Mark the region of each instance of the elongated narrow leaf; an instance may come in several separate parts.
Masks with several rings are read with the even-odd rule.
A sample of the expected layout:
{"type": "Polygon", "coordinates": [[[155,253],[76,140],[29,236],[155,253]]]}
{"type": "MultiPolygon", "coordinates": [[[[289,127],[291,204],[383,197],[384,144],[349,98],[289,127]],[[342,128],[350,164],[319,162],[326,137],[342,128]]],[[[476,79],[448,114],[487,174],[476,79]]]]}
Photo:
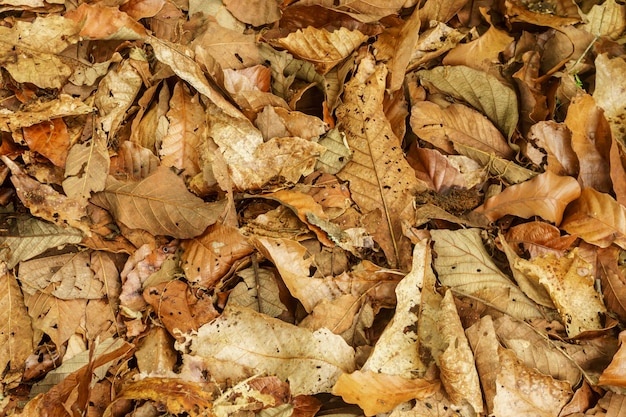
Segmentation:
{"type": "Polygon", "coordinates": [[[460,65],[461,66],[440,66],[430,70],[419,71],[418,74],[421,79],[428,82],[438,89],[456,98],[467,102],[486,116],[502,131],[507,138],[511,137],[516,127],[519,118],[518,113],[517,98],[514,91],[500,82],[496,77],[484,72],[460,65]]]}
{"type": "Polygon", "coordinates": [[[484,214],[489,220],[493,221],[508,214],[524,218],[538,216],[557,224],[561,222],[566,205],[580,196],[580,186],[574,178],[559,176],[548,171],[526,182],[509,187],[501,193],[489,199],[474,211],[484,214]]]}
{"type": "Polygon", "coordinates": [[[436,254],[434,265],[442,285],[447,286],[462,294],[466,294],[483,300],[490,305],[519,319],[524,319],[541,316],[540,312],[532,301],[526,297],[520,289],[502,272],[497,267],[483,245],[479,229],[465,229],[456,231],[446,230],[432,230],[431,235],[434,241],[434,250],[436,254]]]}
{"type": "Polygon", "coordinates": [[[392,266],[399,263],[401,239],[401,221],[412,215],[413,194],[426,186],[415,178],[415,173],[404,157],[400,141],[395,135],[383,111],[383,101],[387,71],[383,65],[375,65],[372,58],[362,60],[356,76],[346,85],[344,104],[337,109],[337,117],[344,130],[349,146],[354,151],[353,158],[338,174],[339,178],[350,182],[350,189],[353,199],[364,213],[368,213],[378,210],[382,216],[373,233],[392,266]]]}
{"type": "Polygon", "coordinates": [[[599,192],[591,188],[585,188],[578,199],[567,208],[561,228],[571,234],[577,235],[587,242],[603,248],[609,246],[613,243],[626,250],[626,208],[613,199],[610,195],[599,192]]]}
{"type": "Polygon", "coordinates": [[[110,210],[115,218],[128,227],[142,229],[156,235],[167,235],[179,238],[190,238],[202,234],[208,226],[214,223],[222,213],[225,205],[225,200],[212,203],[207,203],[188,191],[182,179],[172,172],[169,168],[162,166],[144,180],[121,182],[109,176],[105,190],[95,195],[91,201],[95,204],[110,210]]]}

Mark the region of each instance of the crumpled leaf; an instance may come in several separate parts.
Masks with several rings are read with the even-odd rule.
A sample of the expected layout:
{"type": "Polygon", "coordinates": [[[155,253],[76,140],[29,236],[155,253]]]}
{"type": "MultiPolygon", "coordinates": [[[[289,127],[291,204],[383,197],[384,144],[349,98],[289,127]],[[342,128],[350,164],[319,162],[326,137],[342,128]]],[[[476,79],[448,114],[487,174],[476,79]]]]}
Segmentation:
{"type": "Polygon", "coordinates": [[[434,242],[434,250],[437,254],[434,260],[434,266],[441,284],[452,288],[460,294],[464,294],[481,299],[512,316],[523,320],[534,317],[542,317],[541,313],[533,302],[525,296],[521,290],[503,273],[498,269],[483,245],[479,229],[463,229],[455,231],[443,230],[431,230],[431,235],[434,242]]]}
{"type": "Polygon", "coordinates": [[[347,83],[343,104],[337,108],[338,121],[342,125],[349,145],[353,152],[353,159],[337,174],[340,179],[350,182],[350,189],[353,199],[364,213],[380,212],[381,220],[370,231],[385,253],[390,264],[395,266],[406,261],[400,258],[402,244],[401,220],[411,218],[413,194],[426,187],[415,176],[414,172],[404,157],[399,139],[395,136],[383,111],[383,97],[385,88],[386,70],[383,65],[376,65],[371,57],[360,62],[358,73],[347,83]]]}
{"type": "Polygon", "coordinates": [[[603,248],[608,247],[613,243],[626,250],[626,208],[613,199],[609,194],[599,192],[591,188],[584,188],[579,198],[570,204],[565,212],[563,221],[559,227],[571,234],[579,236],[587,242],[603,248]]]}
{"type": "Polygon", "coordinates": [[[342,374],[337,381],[333,388],[332,393],[342,397],[347,403],[358,404],[367,417],[391,411],[398,405],[404,402],[415,399],[422,400],[429,397],[439,389],[439,383],[420,379],[411,379],[397,375],[392,375],[370,371],[356,371],[350,374],[342,374]]]}
{"type": "Polygon", "coordinates": [[[510,158],[514,152],[502,135],[489,120],[476,111],[466,106],[459,104],[452,104],[445,108],[441,108],[435,103],[424,101],[413,104],[410,122],[413,130],[420,138],[431,143],[449,154],[455,153],[453,144],[458,143],[504,158],[510,158]]]}
{"type": "Polygon", "coordinates": [[[621,331],[618,337],[620,345],[619,349],[608,366],[599,377],[598,384],[603,385],[609,385],[621,387],[626,387],[626,368],[624,364],[626,363],[626,331],[621,331]]]}
{"type": "Polygon", "coordinates": [[[93,4],[83,3],[75,9],[67,12],[64,17],[72,20],[81,26],[80,35],[86,38],[108,40],[112,39],[123,40],[135,40],[144,38],[147,35],[146,30],[142,25],[125,13],[121,11],[116,7],[108,7],[102,4],[93,4]]]}
{"type": "Polygon", "coordinates": [[[578,175],[579,165],[578,157],[572,148],[571,139],[571,133],[565,124],[552,121],[541,121],[531,126],[529,133],[529,139],[537,148],[526,148],[526,154],[536,165],[541,166],[545,165],[545,169],[559,175],[569,175],[574,176],[578,175]]]}
{"type": "Polygon", "coordinates": [[[76,144],[70,149],[65,170],[65,179],[62,184],[64,191],[67,196],[77,200],[86,202],[93,192],[98,192],[104,190],[109,169],[110,161],[105,138],[101,135],[95,135],[89,142],[81,144],[76,144]]]}
{"type": "Polygon", "coordinates": [[[521,258],[516,259],[515,266],[545,286],[559,312],[562,320],[565,325],[569,337],[574,337],[585,331],[603,329],[601,320],[606,311],[605,307],[594,287],[595,279],[593,272],[593,266],[582,258],[578,253],[578,248],[574,248],[570,253],[563,257],[558,258],[551,252],[535,258],[531,261],[527,261],[521,258]]]}
{"type": "Polygon", "coordinates": [[[494,406],[493,413],[499,417],[515,417],[524,416],[549,417],[557,415],[572,396],[571,388],[568,382],[558,381],[522,364],[512,351],[500,347],[498,351],[499,363],[499,369],[496,381],[496,395],[494,399],[494,406]]]}
{"type": "Polygon", "coordinates": [[[342,373],[351,372],[355,369],[353,349],[339,336],[332,334],[327,328],[313,332],[261,314],[246,308],[228,305],[219,318],[201,327],[198,331],[198,335],[192,339],[191,348],[192,354],[207,358],[231,361],[271,375],[275,375],[288,381],[293,394],[314,394],[331,391],[332,387],[342,373]]]}
{"type": "Polygon", "coordinates": [[[319,73],[325,74],[336,65],[348,56],[369,37],[357,30],[352,30],[342,27],[332,32],[322,29],[318,29],[311,26],[291,33],[287,37],[278,39],[274,42],[278,45],[288,50],[294,55],[302,59],[313,63],[319,73]]]}
{"type": "Polygon", "coordinates": [[[560,225],[564,212],[568,204],[580,196],[580,186],[574,178],[567,176],[559,176],[548,171],[522,183],[510,186],[501,193],[486,200],[484,204],[475,209],[475,212],[485,215],[490,221],[494,221],[506,215],[513,215],[524,218],[529,218],[537,216],[560,225]]]}
{"type": "Polygon", "coordinates": [[[32,83],[41,88],[60,89],[72,73],[72,68],[57,55],[70,45],[78,41],[78,26],[71,20],[58,15],[38,16],[32,21],[17,20],[12,28],[3,25],[0,31],[0,66],[4,67],[17,83],[32,83]]]}
{"type": "Polygon", "coordinates": [[[12,173],[11,180],[15,187],[18,196],[22,202],[30,211],[35,216],[37,216],[61,226],[69,226],[74,227],[89,235],[90,231],[89,227],[85,220],[87,216],[87,212],[84,206],[78,201],[67,197],[59,193],[50,186],[41,183],[29,176],[15,163],[2,154],[1,158],[4,164],[8,166],[12,173]]]}
{"type": "Polygon", "coordinates": [[[128,227],[143,229],[155,235],[166,235],[178,238],[190,238],[202,234],[209,225],[214,224],[223,212],[226,202],[223,200],[210,203],[206,203],[188,191],[182,179],[172,172],[168,167],[160,166],[151,175],[140,181],[118,181],[109,175],[105,190],[96,194],[92,197],[91,202],[111,211],[114,217],[128,227]]]}
{"type": "Polygon", "coordinates": [[[513,90],[505,86],[493,76],[487,73],[464,66],[439,66],[431,70],[418,71],[417,75],[423,80],[445,93],[450,95],[457,99],[466,101],[476,109],[481,112],[493,122],[507,138],[511,137],[517,125],[518,119],[517,97],[513,90]]]}
{"type": "Polygon", "coordinates": [[[41,154],[50,160],[55,165],[62,168],[65,167],[67,157],[68,149],[70,145],[70,137],[67,126],[62,118],[55,118],[47,122],[43,122],[35,125],[22,128],[24,139],[30,149],[41,154]]]}
{"type": "Polygon", "coordinates": [[[371,371],[391,375],[398,375],[408,379],[412,378],[415,372],[425,372],[425,367],[420,358],[417,343],[418,313],[421,302],[421,290],[424,285],[424,274],[433,274],[430,266],[431,256],[427,240],[422,240],[415,245],[413,252],[413,263],[411,271],[399,282],[396,288],[396,294],[397,302],[394,316],[383,332],[362,368],[363,371],[371,371]]]}
{"type": "Polygon", "coordinates": [[[0,340],[0,365],[6,374],[13,376],[24,372],[26,360],[33,350],[33,333],[20,288],[13,274],[9,272],[6,263],[0,261],[0,284],[2,289],[0,299],[0,340]]]}
{"type": "Polygon", "coordinates": [[[0,243],[3,247],[0,251],[0,256],[7,264],[8,269],[13,269],[18,263],[35,257],[50,248],[57,247],[61,247],[67,244],[76,244],[82,241],[83,235],[80,230],[69,227],[64,228],[54,224],[42,221],[32,217],[18,217],[18,221],[15,224],[15,229],[2,234],[0,237],[0,243]]]}

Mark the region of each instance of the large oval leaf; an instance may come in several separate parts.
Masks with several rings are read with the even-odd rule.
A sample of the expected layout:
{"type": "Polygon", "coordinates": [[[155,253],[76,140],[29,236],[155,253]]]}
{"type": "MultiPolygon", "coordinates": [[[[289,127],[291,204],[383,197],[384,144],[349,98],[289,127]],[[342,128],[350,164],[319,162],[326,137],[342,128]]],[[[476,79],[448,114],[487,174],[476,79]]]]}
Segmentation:
{"type": "Polygon", "coordinates": [[[105,190],[95,195],[91,200],[94,204],[110,210],[115,219],[132,228],[143,229],[155,235],[166,235],[183,239],[195,237],[203,233],[208,226],[215,223],[224,210],[225,201],[207,203],[187,190],[183,180],[168,168],[161,165],[156,171],[146,178],[140,181],[119,181],[109,175],[105,190]]]}

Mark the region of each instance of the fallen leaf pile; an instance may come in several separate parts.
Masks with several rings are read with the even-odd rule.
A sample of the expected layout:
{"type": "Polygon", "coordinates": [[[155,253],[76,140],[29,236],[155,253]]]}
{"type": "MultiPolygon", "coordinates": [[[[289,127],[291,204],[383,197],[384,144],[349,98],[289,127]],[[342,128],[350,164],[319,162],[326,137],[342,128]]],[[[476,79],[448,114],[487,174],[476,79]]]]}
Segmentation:
{"type": "Polygon", "coordinates": [[[622,1],[568,0],[380,0],[142,0],[75,2],[13,0],[0,3],[0,323],[1,415],[30,417],[285,416],[545,416],[626,415],[626,8],[622,1]]]}

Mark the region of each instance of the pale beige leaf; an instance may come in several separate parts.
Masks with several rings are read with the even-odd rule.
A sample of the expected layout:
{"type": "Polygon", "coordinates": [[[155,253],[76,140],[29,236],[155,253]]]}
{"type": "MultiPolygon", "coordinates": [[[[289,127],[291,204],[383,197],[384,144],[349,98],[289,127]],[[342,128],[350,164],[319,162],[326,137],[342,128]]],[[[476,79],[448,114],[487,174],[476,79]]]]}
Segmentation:
{"type": "Polygon", "coordinates": [[[426,187],[415,177],[415,173],[404,157],[399,139],[395,136],[383,111],[383,100],[385,88],[386,70],[383,65],[376,65],[371,57],[361,61],[357,74],[346,85],[344,102],[337,110],[338,121],[342,126],[349,145],[354,153],[352,159],[338,174],[338,178],[350,182],[350,189],[353,199],[364,213],[379,211],[382,217],[375,230],[371,231],[385,253],[390,264],[394,266],[405,262],[400,256],[402,244],[401,220],[410,218],[412,214],[413,194],[426,187]]]}
{"type": "Polygon", "coordinates": [[[209,288],[221,279],[238,261],[251,253],[253,248],[246,238],[236,229],[222,224],[218,223],[207,229],[205,233],[192,239],[183,242],[181,246],[184,250],[182,257],[182,265],[187,280],[204,287],[209,288]]]}
{"type": "Polygon", "coordinates": [[[626,111],[623,104],[626,100],[626,60],[621,57],[610,58],[606,53],[598,55],[595,62],[596,76],[596,87],[593,93],[593,97],[596,101],[597,105],[604,109],[606,117],[611,127],[613,135],[613,139],[624,142],[626,137],[626,111]]]}
{"type": "Polygon", "coordinates": [[[83,236],[80,230],[69,227],[63,228],[54,224],[42,221],[32,217],[17,217],[15,224],[15,228],[4,233],[0,237],[0,244],[4,246],[0,251],[2,260],[6,262],[9,269],[13,269],[18,263],[32,258],[42,253],[50,248],[61,247],[67,244],[76,244],[82,242],[83,236]]]}
{"type": "Polygon", "coordinates": [[[73,145],[69,152],[65,169],[65,179],[62,184],[65,194],[69,197],[77,200],[86,202],[93,192],[101,191],[105,188],[106,178],[109,172],[110,161],[105,137],[99,135],[94,135],[92,139],[87,143],[77,144],[73,145]]]}
{"type": "Polygon", "coordinates": [[[296,56],[314,64],[318,72],[325,74],[332,68],[348,56],[366,40],[368,36],[356,30],[352,30],[342,27],[332,32],[322,29],[318,29],[311,26],[291,33],[287,37],[278,39],[274,42],[279,46],[283,47],[296,56]]]}
{"type": "Polygon", "coordinates": [[[353,154],[348,145],[344,134],[337,129],[331,129],[319,142],[319,144],[325,147],[326,151],[319,158],[315,168],[329,174],[337,174],[351,159],[353,154]]]}
{"type": "Polygon", "coordinates": [[[431,21],[448,22],[469,0],[456,0],[443,2],[435,0],[426,0],[420,14],[423,22],[427,23],[431,21]]]}
{"type": "Polygon", "coordinates": [[[198,95],[192,96],[189,89],[180,81],[175,86],[170,102],[170,108],[166,116],[169,122],[167,134],[163,137],[159,154],[162,164],[182,170],[185,177],[192,177],[200,172],[198,147],[206,131],[204,110],[199,101],[198,95]]]}
{"type": "Polygon", "coordinates": [[[274,137],[278,137],[291,136],[316,141],[328,131],[328,125],[318,117],[309,115],[298,111],[292,111],[282,107],[271,107],[267,106],[257,117],[254,124],[263,132],[264,139],[268,140],[274,137]]]}
{"type": "Polygon", "coordinates": [[[496,394],[496,380],[499,366],[498,357],[498,349],[500,345],[497,338],[491,316],[489,315],[483,317],[466,330],[466,334],[469,342],[474,353],[477,371],[479,375],[488,414],[493,413],[493,400],[496,394]]]}
{"type": "Polygon", "coordinates": [[[239,190],[253,190],[261,188],[270,181],[279,177],[288,183],[296,183],[302,175],[307,175],[312,172],[318,156],[325,150],[322,146],[302,138],[292,137],[274,138],[264,143],[261,133],[245,118],[233,118],[222,111],[216,106],[209,106],[208,114],[209,134],[219,147],[229,168],[229,173],[234,184],[239,190]]]}
{"type": "Polygon", "coordinates": [[[118,181],[109,175],[105,190],[96,194],[92,197],[91,202],[109,210],[116,219],[128,227],[143,229],[155,235],[167,235],[179,238],[190,238],[202,234],[209,225],[214,224],[222,214],[226,203],[224,200],[211,203],[207,203],[188,191],[182,179],[175,174],[167,167],[161,166],[148,177],[140,181],[118,181]]]}
{"type": "Polygon", "coordinates": [[[564,257],[557,258],[553,253],[548,253],[529,261],[519,258],[515,261],[515,266],[523,272],[537,280],[541,284],[545,286],[559,312],[562,320],[565,325],[569,337],[574,337],[585,331],[603,329],[602,318],[606,312],[606,308],[594,287],[595,279],[593,272],[593,266],[582,258],[578,253],[578,247],[574,249],[564,257]]]}
{"type": "Polygon", "coordinates": [[[32,294],[36,291],[45,291],[62,300],[81,299],[99,299],[105,295],[104,283],[95,278],[94,273],[90,267],[90,253],[86,251],[39,258],[21,263],[18,277],[26,293],[32,294]]]}
{"type": "MultiPolygon", "coordinates": [[[[244,280],[237,284],[230,293],[229,298],[229,304],[236,304],[259,312],[271,317],[277,317],[288,309],[281,301],[279,297],[279,289],[274,275],[270,270],[263,268],[248,268],[236,274],[244,280]]],[[[301,322],[300,326],[306,328],[301,322]]]]}
{"type": "MultiPolygon", "coordinates": [[[[423,171],[417,168],[416,169],[418,177],[433,187],[433,189],[439,193],[446,194],[452,188],[467,188],[465,180],[461,173],[452,162],[452,161],[435,149],[421,148],[415,147],[415,153],[410,155],[415,157],[423,167],[423,171]]],[[[472,159],[470,161],[477,165],[472,159]]]]}
{"type": "Polygon", "coordinates": [[[363,410],[366,416],[372,416],[391,411],[398,405],[404,402],[415,399],[422,400],[429,397],[439,389],[439,383],[420,379],[412,379],[396,375],[391,375],[369,371],[356,371],[350,374],[341,375],[332,389],[332,393],[342,397],[347,403],[356,404],[363,410]]]}
{"type": "Polygon", "coordinates": [[[396,14],[405,4],[407,0],[390,0],[381,2],[364,0],[302,0],[297,3],[300,5],[320,5],[324,7],[342,12],[349,13],[361,21],[374,21],[386,16],[396,14]]]}
{"type": "Polygon", "coordinates": [[[454,147],[456,151],[476,161],[489,170],[490,174],[496,177],[500,177],[513,184],[521,183],[530,179],[537,175],[537,173],[531,170],[522,167],[512,161],[496,157],[493,155],[471,147],[469,147],[459,143],[455,143],[454,147]]]}
{"type": "Polygon", "coordinates": [[[496,395],[494,399],[494,415],[501,417],[551,417],[558,415],[560,411],[573,395],[569,383],[556,380],[522,364],[514,353],[506,349],[500,348],[498,353],[500,365],[496,383],[496,395]]]}
{"type": "Polygon", "coordinates": [[[11,112],[4,109],[0,114],[0,130],[8,132],[17,131],[21,130],[21,128],[31,126],[46,121],[57,118],[82,115],[92,113],[95,109],[82,101],[67,94],[60,94],[55,100],[43,101],[37,101],[29,105],[25,105],[19,111],[11,112]]]}
{"type": "Polygon", "coordinates": [[[565,213],[564,219],[560,227],[569,233],[580,237],[587,242],[603,248],[609,246],[613,243],[626,250],[626,208],[613,199],[609,194],[602,193],[590,188],[585,188],[578,199],[571,203],[565,213]]]}
{"type": "Polygon", "coordinates": [[[116,133],[126,116],[127,111],[134,101],[143,83],[141,76],[131,62],[131,59],[126,59],[114,69],[109,71],[105,77],[99,82],[94,101],[99,112],[98,125],[103,130],[112,136],[116,133]]]}
{"type": "MultiPolygon", "coordinates": [[[[353,326],[354,322],[361,307],[361,302],[360,298],[351,294],[345,294],[332,299],[323,299],[313,308],[312,312],[303,319],[297,326],[315,331],[321,328],[325,328],[336,334],[344,336],[344,332],[349,332],[353,326]]],[[[344,337],[347,342],[350,341],[344,337]]]]}
{"type": "Polygon", "coordinates": [[[229,305],[220,317],[200,328],[197,336],[193,337],[190,349],[192,354],[206,358],[214,358],[220,360],[228,360],[288,380],[293,395],[329,392],[341,374],[354,371],[354,351],[342,338],[325,329],[313,332],[261,314],[249,309],[229,305]]]}
{"type": "Polygon", "coordinates": [[[173,345],[173,340],[163,327],[153,327],[140,342],[135,353],[137,361],[137,367],[139,371],[145,374],[169,376],[173,371],[177,361],[177,355],[173,345]]]}
{"type": "Polygon", "coordinates": [[[415,245],[413,252],[413,262],[411,271],[397,284],[396,291],[397,304],[394,315],[380,337],[361,370],[393,375],[397,375],[410,379],[414,372],[423,372],[426,368],[420,359],[417,343],[418,314],[421,301],[421,290],[424,285],[424,275],[432,274],[430,249],[428,240],[423,240],[415,245]]]}
{"type": "Polygon", "coordinates": [[[206,30],[199,36],[194,39],[191,44],[196,54],[196,60],[203,64],[203,57],[207,54],[218,62],[222,69],[241,69],[257,65],[262,63],[256,43],[256,35],[252,33],[248,34],[243,34],[227,28],[221,25],[208,22],[206,30]]]}
{"type": "Polygon", "coordinates": [[[458,405],[468,402],[477,414],[483,413],[483,402],[479,379],[475,365],[474,356],[468,342],[454,302],[453,294],[449,289],[441,301],[439,317],[437,325],[443,344],[441,353],[437,359],[441,374],[440,377],[443,385],[452,402],[458,405]]]}
{"type": "Polygon", "coordinates": [[[457,99],[464,100],[491,120],[507,138],[511,137],[517,125],[518,120],[517,99],[515,92],[501,83],[495,76],[464,66],[438,66],[431,70],[422,70],[417,73],[421,80],[431,84],[438,89],[452,96],[457,99]]]}
{"type": "Polygon", "coordinates": [[[584,25],[585,30],[598,37],[607,36],[616,41],[626,28],[626,5],[617,3],[615,0],[608,0],[601,4],[594,4],[586,15],[587,22],[584,25]]]}
{"type": "Polygon", "coordinates": [[[35,331],[34,339],[39,340],[44,332],[48,335],[56,346],[61,346],[75,333],[83,317],[86,304],[86,300],[82,299],[62,300],[49,294],[44,292],[36,291],[32,295],[25,293],[24,298],[25,304],[32,322],[32,326],[35,331]]]}
{"type": "Polygon", "coordinates": [[[225,7],[239,20],[253,26],[260,26],[275,22],[280,19],[281,13],[278,2],[277,0],[224,0],[225,7]]]}
{"type": "Polygon", "coordinates": [[[29,176],[15,163],[5,156],[1,156],[2,161],[8,166],[12,173],[11,180],[21,201],[30,211],[33,215],[52,222],[57,225],[64,227],[70,226],[76,228],[89,235],[90,231],[89,227],[85,220],[87,216],[87,212],[84,205],[57,192],[53,187],[41,183],[29,176]]]}
{"type": "Polygon", "coordinates": [[[499,194],[486,200],[484,204],[475,209],[475,212],[485,215],[490,221],[494,221],[506,215],[513,215],[524,218],[538,216],[557,225],[561,223],[565,209],[569,203],[577,199],[581,193],[579,184],[574,178],[566,176],[559,176],[548,171],[523,183],[512,185],[499,194]]]}
{"type": "Polygon", "coordinates": [[[527,298],[519,288],[502,272],[498,269],[483,245],[479,229],[469,229],[453,231],[452,230],[431,230],[431,235],[434,242],[434,251],[438,254],[434,261],[434,266],[441,284],[452,288],[459,293],[476,297],[517,318],[522,319],[542,316],[534,302],[527,298]]]}
{"type": "Polygon", "coordinates": [[[540,333],[527,323],[514,320],[504,315],[493,322],[499,339],[506,348],[511,349],[526,366],[536,369],[545,375],[549,375],[556,379],[567,382],[574,386],[579,383],[582,375],[581,368],[586,371],[595,367],[594,362],[598,363],[606,359],[606,352],[581,344],[572,344],[557,340],[551,340],[548,335],[540,333]]]}
{"type": "Polygon", "coordinates": [[[59,15],[38,16],[33,21],[19,20],[11,27],[3,26],[0,30],[0,66],[4,67],[17,83],[32,83],[41,88],[49,88],[58,89],[63,86],[73,71],[68,63],[56,56],[70,45],[78,41],[78,27],[74,22],[59,15]]]}
{"type": "Polygon", "coordinates": [[[146,39],[152,47],[156,57],[159,61],[169,66],[175,74],[195,88],[199,93],[205,96],[212,102],[219,107],[227,114],[234,118],[242,118],[244,117],[239,110],[218,92],[208,81],[199,64],[194,61],[191,57],[192,52],[180,44],[174,44],[152,37],[146,39]]]}
{"type": "Polygon", "coordinates": [[[20,374],[24,371],[26,358],[33,352],[33,333],[30,320],[27,313],[24,303],[24,299],[19,286],[13,274],[9,272],[6,263],[0,261],[0,283],[1,287],[0,308],[0,358],[0,365],[6,374],[5,378],[11,378],[16,374],[20,374]]]}

